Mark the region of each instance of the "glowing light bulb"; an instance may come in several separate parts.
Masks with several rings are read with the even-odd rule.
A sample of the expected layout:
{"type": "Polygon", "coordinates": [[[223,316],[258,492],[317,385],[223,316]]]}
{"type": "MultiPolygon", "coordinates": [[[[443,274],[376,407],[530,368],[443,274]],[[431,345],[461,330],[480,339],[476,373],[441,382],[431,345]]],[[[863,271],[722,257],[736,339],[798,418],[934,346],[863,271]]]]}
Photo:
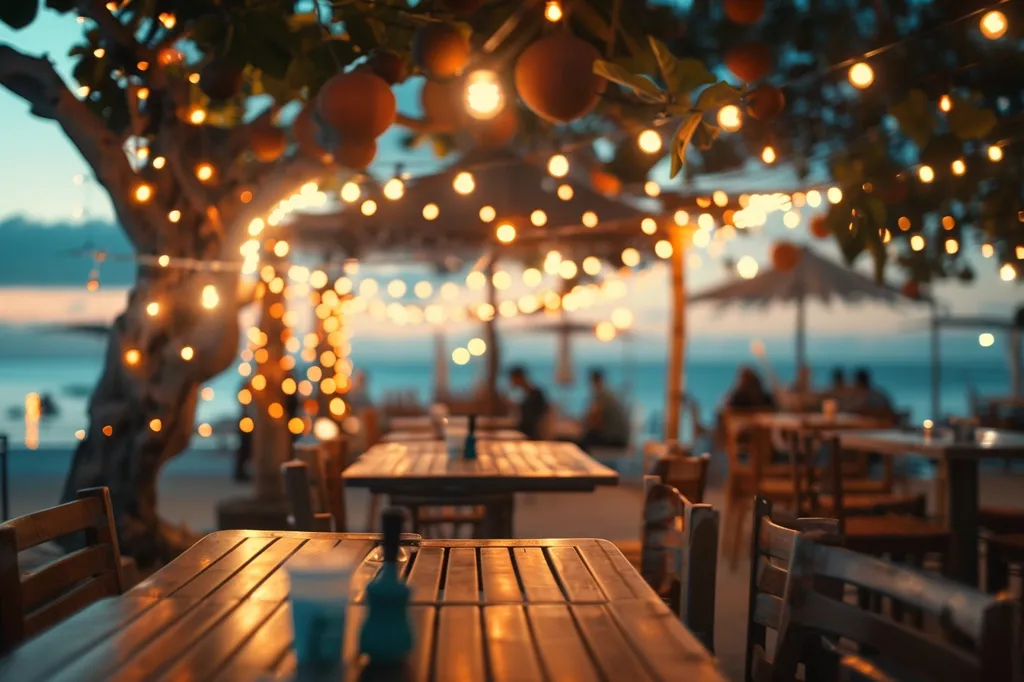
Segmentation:
{"type": "Polygon", "coordinates": [[[927,165],[921,165],[918,170],[918,174],[920,181],[927,184],[933,182],[935,178],[935,174],[933,169],[927,165]]]}
{"type": "Polygon", "coordinates": [[[498,75],[492,70],[476,70],[469,74],[466,81],[465,100],[468,113],[474,118],[481,120],[488,120],[493,118],[503,109],[505,102],[505,96],[498,75]]]}
{"type": "Polygon", "coordinates": [[[736,269],[737,273],[741,278],[748,279],[752,279],[757,275],[759,268],[757,261],[751,255],[744,255],[736,262],[736,269]]]}
{"type": "Polygon", "coordinates": [[[533,211],[530,217],[531,223],[535,226],[540,227],[544,226],[547,222],[547,217],[546,213],[542,210],[538,209],[533,211]]]}
{"type": "Polygon", "coordinates": [[[773,147],[767,145],[762,152],[761,158],[765,164],[773,164],[776,160],[776,153],[773,147]]]}
{"type": "Polygon", "coordinates": [[[149,184],[143,183],[138,184],[133,191],[133,195],[136,201],[143,203],[147,202],[153,197],[153,188],[149,184]]]}
{"type": "Polygon", "coordinates": [[[166,158],[162,156],[158,156],[152,159],[152,167],[158,170],[162,169],[166,165],[166,158]]]}
{"type": "Polygon", "coordinates": [[[515,227],[510,223],[500,223],[496,229],[495,234],[498,241],[504,244],[508,244],[515,240],[517,232],[515,227]]]}
{"type": "Polygon", "coordinates": [[[343,185],[340,191],[340,198],[347,203],[353,203],[359,199],[361,195],[361,190],[359,184],[349,181],[343,185]]]}
{"type": "Polygon", "coordinates": [[[1007,263],[1001,267],[999,272],[1001,280],[1006,281],[1011,281],[1015,279],[1017,275],[1016,270],[1013,265],[1007,263]]]}
{"type": "Polygon", "coordinates": [[[673,249],[671,243],[666,240],[659,240],[654,247],[654,252],[659,258],[666,259],[670,258],[673,254],[673,249]]]}
{"type": "Polygon", "coordinates": [[[984,37],[990,40],[995,40],[1000,38],[1007,32],[1008,24],[1006,17],[1001,11],[995,10],[984,13],[979,23],[980,29],[984,37]]]}
{"type": "Polygon", "coordinates": [[[564,155],[556,154],[550,158],[547,165],[547,169],[550,175],[557,178],[565,177],[569,171],[569,164],[568,160],[564,155]]]}
{"type": "Polygon", "coordinates": [[[587,274],[593,276],[599,274],[602,268],[600,260],[594,256],[587,256],[582,262],[582,270],[587,274]]]}
{"type": "Polygon", "coordinates": [[[180,354],[181,358],[186,361],[191,361],[194,357],[194,349],[190,346],[185,346],[181,349],[180,354]]]}
{"type": "Polygon", "coordinates": [[[615,327],[611,321],[602,321],[595,326],[595,335],[598,340],[602,342],[611,342],[616,336],[617,332],[615,327]]]}
{"type": "Polygon", "coordinates": [[[962,176],[966,171],[966,165],[962,159],[955,159],[951,164],[951,168],[953,173],[958,176],[962,176]]]}
{"type": "Polygon", "coordinates": [[[655,197],[659,196],[661,192],[661,188],[659,184],[652,180],[648,180],[644,186],[644,190],[647,195],[651,197],[655,197]]]}
{"type": "Polygon", "coordinates": [[[635,248],[629,247],[622,251],[621,256],[621,260],[626,267],[636,267],[640,262],[640,254],[635,248]]]}
{"type": "MultiPolygon", "coordinates": [[[[644,234],[651,235],[655,234],[657,230],[657,222],[652,218],[646,218],[641,221],[641,229],[644,234]]],[[[677,211],[677,215],[681,212],[677,211]]]]}
{"type": "Polygon", "coordinates": [[[947,239],[945,243],[945,249],[946,253],[951,255],[956,254],[959,250],[959,243],[954,239],[947,239]]]}
{"type": "Polygon", "coordinates": [[[479,212],[479,217],[482,222],[490,222],[494,220],[496,216],[496,212],[494,208],[490,206],[482,206],[479,212]]]}
{"type": "Polygon", "coordinates": [[[211,310],[217,307],[219,303],[219,295],[215,286],[211,284],[204,286],[201,296],[201,303],[204,308],[208,310],[211,310]]]}
{"type": "Polygon", "coordinates": [[[365,216],[371,216],[375,214],[377,210],[377,204],[373,199],[368,199],[362,203],[361,208],[361,213],[365,216]]]}
{"type": "Polygon", "coordinates": [[[826,194],[828,201],[832,204],[837,204],[841,202],[843,197],[843,194],[841,189],[837,187],[832,187],[828,189],[826,194]]]}
{"type": "Polygon", "coordinates": [[[404,184],[400,178],[395,177],[386,182],[382,190],[383,195],[390,200],[399,200],[404,194],[404,184]]]}
{"type": "Polygon", "coordinates": [[[454,176],[452,185],[454,190],[461,195],[467,195],[471,193],[475,190],[475,181],[472,174],[463,170],[454,176]]]}
{"type": "Polygon", "coordinates": [[[568,201],[572,199],[574,195],[574,190],[570,185],[566,184],[561,184],[557,189],[557,194],[558,198],[564,201],[568,201]]]}
{"type": "Polygon", "coordinates": [[[739,108],[735,105],[730,104],[720,108],[717,115],[717,121],[720,126],[728,132],[734,132],[740,129],[742,125],[742,116],[739,108]]]}
{"type": "Polygon", "coordinates": [[[995,162],[1001,161],[1003,157],[1003,152],[1001,147],[996,145],[990,145],[987,150],[987,155],[990,161],[995,162]]]}
{"type": "Polygon", "coordinates": [[[655,154],[662,150],[663,144],[661,136],[658,132],[650,129],[645,129],[637,136],[637,142],[640,149],[644,152],[650,154],[655,154]]]}
{"type": "Polygon", "coordinates": [[[435,220],[439,215],[439,207],[434,203],[427,203],[423,208],[422,212],[423,218],[429,221],[435,220]]]}
{"type": "Polygon", "coordinates": [[[130,349],[124,352],[124,360],[126,365],[133,366],[138,365],[141,359],[141,352],[137,349],[130,349]]]}
{"type": "Polygon", "coordinates": [[[208,163],[202,163],[197,166],[195,170],[195,174],[198,179],[203,182],[209,181],[214,176],[214,169],[212,165],[208,163]]]}
{"type": "Polygon", "coordinates": [[[945,94],[940,97],[938,105],[940,110],[948,113],[952,108],[952,100],[948,94],[945,94]]]}
{"type": "Polygon", "coordinates": [[[874,72],[871,66],[864,62],[858,62],[851,66],[848,72],[848,78],[850,83],[855,87],[859,89],[865,89],[873,83],[875,76],[874,72]]]}
{"type": "Polygon", "coordinates": [[[158,302],[153,301],[147,304],[146,308],[147,316],[154,317],[158,315],[160,311],[160,306],[158,302]]]}
{"type": "Polygon", "coordinates": [[[916,252],[922,251],[925,247],[925,240],[923,236],[919,235],[913,235],[910,240],[910,245],[912,250],[916,252]]]}
{"type": "Polygon", "coordinates": [[[584,226],[588,228],[594,228],[598,223],[598,216],[592,211],[585,211],[581,217],[581,221],[584,226]]]}
{"type": "Polygon", "coordinates": [[[553,23],[560,21],[564,15],[560,2],[557,0],[548,0],[545,5],[545,10],[544,15],[546,20],[553,23]]]}
{"type": "Polygon", "coordinates": [[[196,107],[189,112],[189,121],[195,125],[200,125],[206,120],[207,114],[204,108],[196,107]]]}

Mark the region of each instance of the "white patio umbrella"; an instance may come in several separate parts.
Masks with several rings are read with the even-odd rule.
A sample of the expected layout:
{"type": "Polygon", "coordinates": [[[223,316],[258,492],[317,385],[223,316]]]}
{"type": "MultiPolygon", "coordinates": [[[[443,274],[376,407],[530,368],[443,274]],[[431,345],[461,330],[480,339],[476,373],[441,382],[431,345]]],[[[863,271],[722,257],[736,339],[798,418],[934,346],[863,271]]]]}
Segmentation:
{"type": "Polygon", "coordinates": [[[921,299],[909,299],[896,288],[869,278],[839,263],[823,257],[807,246],[798,245],[799,257],[795,266],[788,270],[769,269],[750,279],[734,278],[726,283],[695,294],[688,298],[690,302],[715,302],[722,306],[734,305],[765,308],[774,303],[793,303],[797,310],[795,337],[797,367],[804,365],[806,360],[806,301],[816,299],[828,305],[834,300],[850,303],[868,301],[886,303],[892,305],[902,302],[926,302],[921,299]]]}

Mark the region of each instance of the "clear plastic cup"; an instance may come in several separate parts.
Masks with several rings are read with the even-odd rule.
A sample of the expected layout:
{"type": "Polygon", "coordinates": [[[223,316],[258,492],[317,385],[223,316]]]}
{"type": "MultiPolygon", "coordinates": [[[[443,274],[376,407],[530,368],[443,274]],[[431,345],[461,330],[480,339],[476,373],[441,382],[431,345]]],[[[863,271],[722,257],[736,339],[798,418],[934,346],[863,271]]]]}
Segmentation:
{"type": "Polygon", "coordinates": [[[350,580],[356,566],[352,558],[338,550],[327,552],[295,556],[284,565],[290,581],[289,597],[293,620],[294,648],[299,666],[305,669],[331,670],[341,665],[350,580]]]}

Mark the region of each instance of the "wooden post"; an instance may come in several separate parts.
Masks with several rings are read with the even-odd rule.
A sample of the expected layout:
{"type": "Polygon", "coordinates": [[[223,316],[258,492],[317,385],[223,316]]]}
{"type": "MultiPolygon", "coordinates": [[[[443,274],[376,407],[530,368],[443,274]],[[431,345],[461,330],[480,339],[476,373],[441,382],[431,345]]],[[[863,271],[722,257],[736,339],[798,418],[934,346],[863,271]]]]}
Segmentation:
{"type": "Polygon", "coordinates": [[[487,347],[486,358],[486,386],[487,404],[485,412],[495,416],[498,412],[498,391],[497,384],[500,367],[500,357],[496,324],[498,313],[497,291],[493,283],[495,257],[491,255],[485,268],[484,273],[487,279],[487,302],[492,306],[493,316],[485,324],[485,338],[487,347]]]}
{"type": "Polygon", "coordinates": [[[1022,336],[1020,328],[1010,328],[1008,341],[1010,380],[1010,392],[1012,397],[1018,398],[1022,396],[1022,369],[1021,363],[1022,343],[1022,336]]]}
{"type": "Polygon", "coordinates": [[[933,300],[932,305],[930,325],[931,365],[931,409],[932,413],[929,418],[936,420],[941,419],[941,366],[940,335],[941,327],[939,317],[938,307],[933,300]]]}
{"type": "Polygon", "coordinates": [[[686,296],[685,277],[685,249],[687,241],[686,228],[674,225],[669,226],[669,235],[673,250],[670,262],[672,301],[672,312],[670,334],[670,346],[668,362],[668,378],[664,438],[668,440],[679,440],[680,417],[685,385],[686,296]]]}

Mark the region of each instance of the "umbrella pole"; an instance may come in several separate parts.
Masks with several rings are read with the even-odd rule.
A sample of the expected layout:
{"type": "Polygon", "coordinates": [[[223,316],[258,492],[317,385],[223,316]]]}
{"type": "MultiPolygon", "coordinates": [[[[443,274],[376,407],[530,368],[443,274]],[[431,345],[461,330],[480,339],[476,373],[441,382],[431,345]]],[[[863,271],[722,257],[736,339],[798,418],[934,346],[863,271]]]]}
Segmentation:
{"type": "Polygon", "coordinates": [[[678,440],[680,432],[680,416],[685,387],[685,334],[686,304],[685,281],[685,243],[683,227],[673,225],[668,229],[673,250],[670,264],[672,299],[672,313],[670,333],[670,349],[668,361],[668,377],[664,439],[669,440],[678,440]]]}

